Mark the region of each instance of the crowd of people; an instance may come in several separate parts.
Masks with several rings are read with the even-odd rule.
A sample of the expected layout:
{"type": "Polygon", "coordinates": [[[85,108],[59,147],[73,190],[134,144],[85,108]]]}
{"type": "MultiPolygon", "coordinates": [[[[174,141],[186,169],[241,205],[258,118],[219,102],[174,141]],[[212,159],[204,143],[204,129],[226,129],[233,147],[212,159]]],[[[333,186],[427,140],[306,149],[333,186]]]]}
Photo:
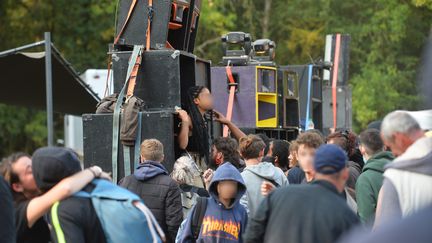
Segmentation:
{"type": "Polygon", "coordinates": [[[136,233],[133,229],[137,221],[144,222],[153,242],[294,242],[298,243],[367,242],[430,242],[432,233],[427,226],[431,224],[432,202],[432,138],[408,112],[400,111],[391,112],[382,121],[373,123],[358,135],[346,130],[334,131],[325,137],[320,131],[311,129],[303,132],[293,141],[270,139],[264,134],[245,134],[219,112],[213,111],[213,118],[231,129],[231,137],[219,137],[210,142],[207,131],[206,116],[212,108],[212,96],[206,87],[194,87],[189,90],[188,105],[178,112],[181,121],[177,138],[182,152],[174,164],[173,172],[164,167],[164,145],[156,139],[145,139],[140,146],[141,162],[131,175],[127,175],[117,183],[103,184],[98,181],[111,180],[110,175],[97,166],[82,170],[78,156],[70,148],[46,147],[36,150],[32,156],[18,152],[3,159],[0,168],[0,242],[116,242],[112,235],[124,235],[124,240],[136,233]],[[105,212],[116,217],[101,217],[105,212]],[[112,207],[120,211],[112,212],[112,207]],[[128,222],[127,226],[118,222],[128,222]]]}

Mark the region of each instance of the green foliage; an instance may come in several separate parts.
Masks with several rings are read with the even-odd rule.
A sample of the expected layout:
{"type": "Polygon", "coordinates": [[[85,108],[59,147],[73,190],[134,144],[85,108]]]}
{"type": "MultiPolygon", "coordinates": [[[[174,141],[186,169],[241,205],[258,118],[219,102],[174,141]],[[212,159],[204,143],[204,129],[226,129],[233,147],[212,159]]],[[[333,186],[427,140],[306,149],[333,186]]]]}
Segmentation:
{"type": "MultiPolygon", "coordinates": [[[[415,82],[417,69],[423,45],[431,29],[432,17],[432,1],[428,0],[397,1],[385,0],[368,1],[312,0],[292,1],[282,0],[235,0],[231,1],[209,1],[212,10],[225,13],[223,9],[227,9],[229,13],[235,12],[235,18],[225,18],[225,14],[221,21],[230,20],[234,22],[226,26],[225,32],[239,30],[251,33],[254,38],[269,38],[275,41],[277,45],[276,58],[278,64],[304,64],[324,55],[324,47],[325,35],[331,33],[346,33],[351,35],[350,84],[353,88],[353,101],[354,123],[356,130],[363,129],[371,121],[381,119],[390,111],[396,109],[418,109],[419,99],[415,82]],[[266,14],[265,7],[267,3],[271,3],[270,14],[266,14]],[[269,25],[265,26],[266,16],[270,18],[269,25]]],[[[214,55],[214,46],[207,46],[202,52],[206,58],[211,58],[214,63],[219,63],[220,55],[214,55]]],[[[203,28],[212,28],[201,25],[199,44],[214,37],[202,32],[203,28]]],[[[203,14],[202,19],[207,18],[203,14]]]]}
{"type": "MultiPolygon", "coordinates": [[[[269,38],[277,43],[276,59],[279,64],[303,64],[324,54],[325,35],[331,33],[346,33],[351,34],[350,83],[353,88],[353,101],[354,123],[358,130],[363,128],[371,121],[382,118],[388,112],[395,109],[417,109],[419,101],[415,79],[423,44],[431,30],[432,16],[432,0],[407,0],[403,1],[381,0],[346,1],[341,0],[203,0],[195,51],[198,56],[209,59],[216,65],[220,62],[222,53],[220,42],[220,36],[229,31],[242,31],[251,33],[254,39],[269,38]]],[[[41,40],[45,31],[51,31],[54,43],[66,58],[79,72],[89,68],[106,68],[107,46],[113,39],[116,1],[108,0],[58,0],[54,1],[42,0],[1,0],[0,8],[0,51],[41,40]]],[[[45,117],[44,113],[27,109],[0,105],[0,155],[16,150],[25,150],[29,152],[45,143],[46,139],[45,117]]],[[[56,116],[56,126],[60,138],[62,120],[60,116],[56,116]]]]}
{"type": "Polygon", "coordinates": [[[0,16],[0,39],[3,41],[0,44],[0,49],[7,49],[41,40],[45,31],[50,31],[52,34],[52,40],[68,61],[70,61],[78,71],[85,71],[88,67],[98,68],[102,68],[106,67],[107,51],[108,43],[112,42],[113,38],[116,1],[106,0],[73,0],[75,1],[61,0],[52,1],[44,0],[2,0],[2,6],[3,12],[0,16]]]}
{"type": "Polygon", "coordinates": [[[234,24],[236,20],[236,15],[232,12],[228,11],[222,7],[223,0],[209,0],[211,1],[206,1],[202,4],[201,15],[199,22],[199,29],[195,47],[195,54],[202,57],[218,62],[222,56],[220,40],[220,37],[228,31],[226,30],[235,28],[234,24]]]}
{"type": "MultiPolygon", "coordinates": [[[[77,71],[83,71],[89,68],[106,68],[108,42],[112,42],[114,29],[114,14],[117,1],[101,0],[76,0],[72,1],[60,0],[53,1],[43,0],[1,0],[0,6],[0,51],[41,40],[45,31],[51,31],[53,41],[56,46],[77,71]]],[[[0,105],[0,158],[12,152],[20,150],[31,153],[35,148],[45,145],[47,140],[46,113],[26,108],[0,105]]],[[[63,128],[63,119],[61,114],[55,114],[55,120],[56,138],[62,138],[63,128]]]]}
{"type": "Polygon", "coordinates": [[[426,39],[431,27],[432,13],[429,9],[408,3],[403,3],[385,0],[378,1],[362,1],[357,3],[342,1],[332,1],[330,13],[339,17],[329,22],[328,32],[340,31],[351,34],[352,40],[351,45],[350,82],[353,87],[353,103],[354,121],[357,129],[363,128],[371,121],[381,118],[394,109],[417,109],[419,100],[415,83],[416,73],[423,44],[426,39]]]}
{"type": "MultiPolygon", "coordinates": [[[[28,108],[11,106],[0,104],[0,158],[16,151],[23,151],[31,154],[36,148],[46,145],[47,137],[46,117],[46,113],[28,108]]],[[[63,117],[59,114],[54,114],[54,118],[55,138],[63,138],[63,117]]]]}
{"type": "Polygon", "coordinates": [[[33,149],[39,146],[43,146],[46,142],[47,131],[46,130],[46,120],[44,112],[39,112],[24,108],[2,105],[0,103],[0,149],[0,157],[18,150],[21,151],[32,152],[33,149]]]}

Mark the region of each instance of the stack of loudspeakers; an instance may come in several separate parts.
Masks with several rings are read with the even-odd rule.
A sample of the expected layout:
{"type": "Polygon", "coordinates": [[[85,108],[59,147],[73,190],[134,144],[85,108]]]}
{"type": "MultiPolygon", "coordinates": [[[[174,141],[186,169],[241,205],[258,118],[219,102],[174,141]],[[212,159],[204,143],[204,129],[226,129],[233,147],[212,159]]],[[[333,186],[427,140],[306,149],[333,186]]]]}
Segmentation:
{"type": "MultiPolygon", "coordinates": [[[[236,98],[233,107],[232,121],[239,127],[278,128],[277,83],[277,71],[275,67],[257,66],[251,66],[235,66],[231,68],[234,79],[237,84],[236,89],[236,98]]],[[[226,74],[225,67],[212,67],[212,84],[214,96],[219,98],[215,102],[215,108],[225,114],[227,109],[229,90],[229,82],[226,74]]]]}
{"type": "MultiPolygon", "coordinates": [[[[315,128],[327,135],[333,126],[333,118],[332,83],[332,71],[335,66],[335,61],[336,35],[327,35],[326,40],[325,58],[323,63],[304,65],[294,65],[280,66],[279,69],[298,74],[299,95],[298,97],[300,112],[300,120],[303,126],[306,122],[306,119],[313,122],[315,128]],[[332,68],[327,67],[327,63],[331,64],[332,68]],[[311,67],[311,72],[308,71],[311,67]]],[[[352,129],[351,88],[348,85],[349,49],[350,35],[340,35],[339,59],[337,76],[336,80],[337,86],[337,102],[336,106],[337,114],[337,129],[352,129]]]]}
{"type": "MultiPolygon", "coordinates": [[[[172,47],[176,50],[182,50],[188,52],[193,52],[200,14],[201,0],[153,0],[153,9],[151,39],[151,49],[165,49],[167,45],[172,47]]],[[[146,43],[146,32],[148,21],[148,14],[149,12],[147,0],[140,0],[136,2],[134,10],[130,16],[126,29],[122,32],[120,44],[133,45],[142,45],[146,43]]],[[[119,33],[126,20],[131,4],[135,0],[120,0],[118,14],[118,21],[116,31],[116,37],[119,33]]]]}
{"type": "MultiPolygon", "coordinates": [[[[266,134],[269,138],[289,140],[295,139],[298,134],[299,119],[298,100],[298,83],[297,76],[291,76],[292,72],[284,72],[273,66],[263,66],[250,64],[246,66],[232,66],[231,70],[236,86],[236,92],[232,110],[232,121],[246,134],[251,133],[255,134],[260,133],[266,134]]],[[[228,100],[230,86],[225,67],[211,67],[213,95],[219,98],[215,100],[215,109],[226,115],[227,110],[228,100]]]]}
{"type": "MultiPolygon", "coordinates": [[[[338,73],[336,79],[337,83],[336,96],[337,94],[336,107],[336,129],[351,130],[352,128],[352,93],[351,88],[348,83],[349,75],[349,61],[350,55],[349,50],[350,50],[349,46],[351,38],[350,35],[344,34],[340,34],[340,41],[338,73]]],[[[323,131],[326,135],[333,126],[333,115],[333,104],[332,94],[333,92],[331,82],[333,79],[333,72],[324,70],[323,103],[323,112],[325,115],[323,121],[323,131]]],[[[335,66],[336,42],[336,34],[326,36],[325,57],[325,61],[333,63],[333,67],[335,66]]]]}
{"type": "MultiPolygon", "coordinates": [[[[163,162],[168,171],[172,171],[177,152],[176,130],[178,123],[178,119],[174,112],[176,106],[182,107],[186,98],[186,93],[189,87],[200,85],[210,88],[210,62],[196,57],[193,52],[200,13],[200,0],[158,0],[153,2],[150,42],[151,50],[143,52],[141,64],[137,75],[134,95],[142,99],[145,104],[145,108],[141,115],[141,141],[148,138],[157,138],[164,144],[165,161],[163,162]]],[[[111,55],[114,86],[114,93],[119,93],[125,82],[129,59],[134,45],[145,45],[149,10],[147,1],[137,1],[134,9],[123,32],[120,32],[130,8],[132,0],[120,0],[118,10],[118,22],[115,34],[121,33],[119,40],[115,45],[111,45],[109,53],[111,55]]],[[[83,119],[84,145],[84,166],[99,165],[104,171],[113,172],[112,152],[113,114],[84,114],[83,119]]],[[[118,147],[118,179],[124,177],[124,159],[125,154],[119,140],[118,147]]],[[[131,168],[133,169],[134,153],[130,153],[131,168]]]]}
{"type": "Polygon", "coordinates": [[[259,39],[252,42],[250,34],[242,32],[230,32],[222,37],[222,44],[224,51],[224,55],[221,63],[226,66],[211,67],[213,93],[215,97],[219,97],[215,101],[215,109],[227,115],[228,103],[232,109],[232,115],[231,119],[244,133],[261,133],[266,135],[271,138],[289,140],[295,139],[298,134],[299,129],[299,105],[298,98],[299,94],[298,77],[297,73],[289,70],[279,68],[274,61],[276,43],[268,39],[259,39]],[[230,90],[233,85],[235,88],[235,93],[233,102],[229,103],[230,90]],[[228,75],[229,69],[233,75],[231,80],[228,75]]]}

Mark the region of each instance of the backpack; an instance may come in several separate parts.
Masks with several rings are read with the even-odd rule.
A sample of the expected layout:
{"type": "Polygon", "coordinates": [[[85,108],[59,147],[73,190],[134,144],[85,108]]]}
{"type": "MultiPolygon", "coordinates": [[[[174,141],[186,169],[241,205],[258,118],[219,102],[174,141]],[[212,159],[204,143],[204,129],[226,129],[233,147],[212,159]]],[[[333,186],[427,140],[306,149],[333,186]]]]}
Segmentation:
{"type": "Polygon", "coordinates": [[[204,197],[198,197],[197,200],[194,211],[193,210],[192,215],[191,228],[193,237],[195,241],[198,239],[201,227],[205,213],[207,208],[208,198],[204,197]]]}
{"type": "Polygon", "coordinates": [[[74,196],[87,198],[91,199],[94,208],[99,219],[108,243],[118,243],[129,242],[133,243],[144,242],[149,242],[160,243],[165,241],[165,235],[150,211],[143,203],[139,196],[106,180],[96,179],[91,182],[95,187],[91,192],[80,191],[74,194],[74,196]],[[137,204],[133,202],[141,202],[137,204]]]}

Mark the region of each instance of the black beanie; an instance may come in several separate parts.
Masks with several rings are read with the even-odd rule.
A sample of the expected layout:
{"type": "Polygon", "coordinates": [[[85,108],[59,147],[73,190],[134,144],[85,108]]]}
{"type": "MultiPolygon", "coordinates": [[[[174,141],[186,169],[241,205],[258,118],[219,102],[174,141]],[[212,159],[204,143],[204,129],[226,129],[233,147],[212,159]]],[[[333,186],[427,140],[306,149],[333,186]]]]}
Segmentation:
{"type": "Polygon", "coordinates": [[[381,126],[382,122],[381,120],[378,120],[374,121],[368,124],[367,129],[375,129],[379,131],[381,131],[381,126]]]}
{"type": "Polygon", "coordinates": [[[37,186],[40,190],[44,192],[50,189],[63,179],[80,171],[81,171],[80,161],[75,153],[71,150],[66,148],[58,147],[44,147],[36,150],[32,157],[32,169],[34,178],[37,186]]]}

